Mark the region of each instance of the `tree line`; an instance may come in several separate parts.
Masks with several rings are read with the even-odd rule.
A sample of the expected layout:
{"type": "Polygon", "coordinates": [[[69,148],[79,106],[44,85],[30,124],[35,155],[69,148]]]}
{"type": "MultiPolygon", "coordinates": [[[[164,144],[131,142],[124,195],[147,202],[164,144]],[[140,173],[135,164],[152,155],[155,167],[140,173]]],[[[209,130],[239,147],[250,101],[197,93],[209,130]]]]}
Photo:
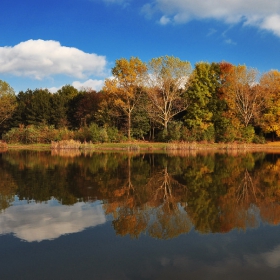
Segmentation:
{"type": "Polygon", "coordinates": [[[147,64],[136,57],[116,59],[115,65],[112,69],[112,77],[105,80],[104,87],[98,92],[91,89],[76,90],[73,86],[66,85],[53,94],[46,89],[40,89],[21,91],[16,95],[11,87],[5,81],[0,81],[0,131],[2,138],[8,142],[19,142],[30,143],[74,139],[82,141],[103,142],[117,142],[134,139],[140,139],[154,141],[197,141],[220,142],[247,142],[264,143],[266,138],[273,140],[280,135],[280,71],[274,70],[261,74],[258,70],[244,65],[236,65],[226,62],[214,63],[202,62],[196,63],[193,69],[188,61],[183,61],[170,55],[151,59],[147,64]]]}

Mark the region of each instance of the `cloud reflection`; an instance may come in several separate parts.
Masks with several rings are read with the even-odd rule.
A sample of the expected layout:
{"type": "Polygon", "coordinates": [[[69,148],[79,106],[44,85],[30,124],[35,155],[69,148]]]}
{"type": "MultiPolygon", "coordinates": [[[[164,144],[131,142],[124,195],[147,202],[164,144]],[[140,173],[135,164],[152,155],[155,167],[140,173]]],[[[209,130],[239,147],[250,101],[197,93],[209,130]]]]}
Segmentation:
{"type": "Polygon", "coordinates": [[[258,255],[249,255],[245,257],[249,263],[255,266],[255,267],[259,266],[264,263],[268,266],[272,268],[279,268],[280,266],[280,245],[278,245],[270,251],[262,253],[258,255]]]}
{"type": "Polygon", "coordinates": [[[11,233],[23,240],[29,242],[55,239],[62,235],[83,231],[85,228],[92,227],[105,223],[106,221],[105,215],[100,202],[90,203],[79,202],[71,206],[61,205],[55,200],[50,200],[44,203],[17,203],[12,207],[9,208],[4,212],[0,214],[0,234],[7,234],[11,233]]]}

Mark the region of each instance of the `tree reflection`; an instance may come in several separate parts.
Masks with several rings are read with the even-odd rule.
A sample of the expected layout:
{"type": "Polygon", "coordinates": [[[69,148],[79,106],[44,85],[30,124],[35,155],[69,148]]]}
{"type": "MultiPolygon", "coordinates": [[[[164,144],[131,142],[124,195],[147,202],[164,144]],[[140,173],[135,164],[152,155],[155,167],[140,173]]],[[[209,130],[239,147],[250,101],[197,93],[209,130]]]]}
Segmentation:
{"type": "Polygon", "coordinates": [[[11,204],[14,200],[14,196],[16,195],[17,187],[16,183],[10,175],[10,174],[0,169],[1,178],[0,183],[0,212],[1,212],[10,206],[11,204]]]}
{"type": "Polygon", "coordinates": [[[273,157],[268,154],[261,153],[255,154],[246,153],[238,154],[186,154],[181,155],[161,154],[117,153],[93,153],[77,155],[63,156],[46,152],[14,152],[8,151],[0,159],[0,206],[2,211],[10,206],[16,195],[21,199],[43,202],[55,197],[61,204],[72,205],[79,201],[86,201],[102,200],[105,213],[113,218],[112,225],[118,235],[129,235],[134,238],[139,237],[141,233],[146,233],[153,237],[164,239],[172,238],[187,232],[192,228],[202,233],[219,232],[227,232],[235,228],[243,230],[249,227],[258,227],[260,218],[265,222],[272,224],[280,224],[280,161],[277,154],[273,157]]]}
{"type": "Polygon", "coordinates": [[[180,203],[180,198],[178,189],[183,189],[186,187],[171,176],[168,171],[168,167],[166,166],[160,170],[149,169],[150,176],[143,180],[143,185],[134,186],[131,180],[131,176],[134,178],[141,177],[140,172],[142,173],[143,169],[136,169],[131,166],[130,156],[128,162],[128,180],[125,180],[125,185],[116,192],[118,201],[120,196],[123,198],[120,203],[113,202],[114,208],[110,202],[104,205],[107,214],[112,213],[114,217],[113,225],[117,234],[124,235],[128,234],[132,237],[137,237],[143,232],[147,232],[153,237],[165,239],[177,236],[190,230],[191,225],[186,212],[180,203]],[[145,189],[145,196],[140,194],[145,189]],[[144,197],[146,200],[140,200],[139,197],[144,197]]]}
{"type": "Polygon", "coordinates": [[[239,180],[237,180],[236,184],[230,187],[224,197],[221,198],[221,209],[223,213],[221,217],[221,229],[224,233],[234,228],[242,229],[244,230],[248,227],[257,227],[259,223],[258,220],[258,208],[259,202],[263,200],[264,196],[262,191],[259,185],[258,178],[251,175],[247,168],[243,169],[239,176],[239,180]]]}

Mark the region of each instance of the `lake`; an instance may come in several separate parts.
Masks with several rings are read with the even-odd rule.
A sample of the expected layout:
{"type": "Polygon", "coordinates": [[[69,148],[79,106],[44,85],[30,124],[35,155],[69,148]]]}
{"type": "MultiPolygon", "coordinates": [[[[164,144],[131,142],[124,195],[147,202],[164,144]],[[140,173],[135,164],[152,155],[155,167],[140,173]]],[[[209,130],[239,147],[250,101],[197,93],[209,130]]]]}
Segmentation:
{"type": "Polygon", "coordinates": [[[50,152],[26,151],[9,151],[0,153],[0,279],[177,279],[279,279],[280,271],[280,154],[266,153],[216,153],[212,152],[158,153],[113,153],[109,152],[97,153],[82,153],[78,151],[54,151],[50,152]]]}

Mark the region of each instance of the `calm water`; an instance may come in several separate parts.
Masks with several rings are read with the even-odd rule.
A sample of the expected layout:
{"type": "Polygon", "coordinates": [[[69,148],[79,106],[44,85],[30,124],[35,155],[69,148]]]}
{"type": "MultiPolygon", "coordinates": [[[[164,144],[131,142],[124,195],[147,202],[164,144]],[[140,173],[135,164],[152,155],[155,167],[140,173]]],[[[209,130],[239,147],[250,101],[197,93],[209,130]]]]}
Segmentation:
{"type": "Polygon", "coordinates": [[[96,153],[92,154],[10,151],[0,154],[0,279],[181,279],[279,279],[280,275],[280,155],[263,153],[223,154],[150,154],[96,153]]]}

